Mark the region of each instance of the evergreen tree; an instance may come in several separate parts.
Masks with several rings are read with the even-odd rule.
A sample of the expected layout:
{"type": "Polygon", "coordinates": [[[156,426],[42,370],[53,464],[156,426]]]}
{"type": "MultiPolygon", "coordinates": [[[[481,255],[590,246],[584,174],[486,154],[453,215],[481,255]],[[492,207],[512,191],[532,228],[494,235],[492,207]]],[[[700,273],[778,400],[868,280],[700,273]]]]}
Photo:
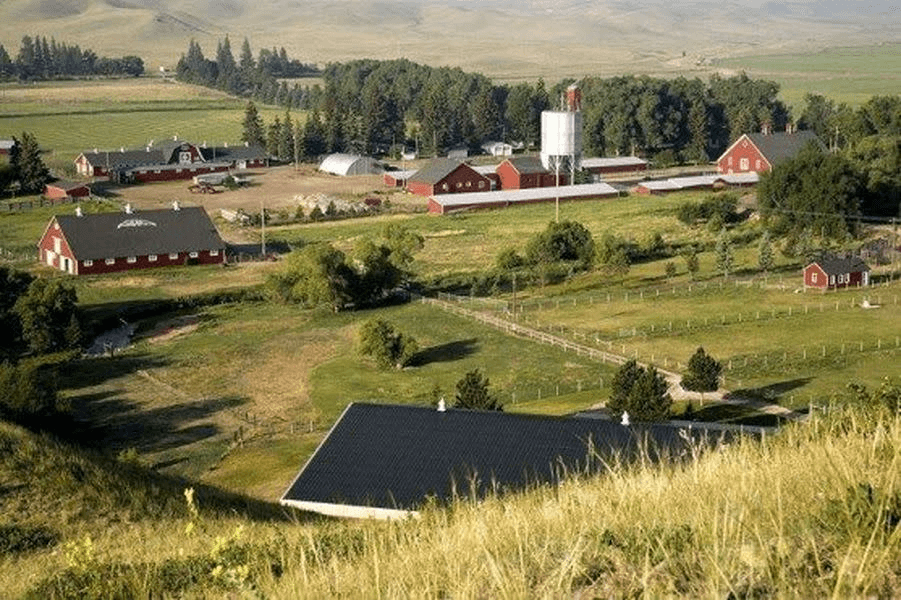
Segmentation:
{"type": "Polygon", "coordinates": [[[456,391],[454,407],[465,409],[503,411],[502,405],[490,391],[488,378],[484,376],[478,368],[466,373],[456,384],[456,391]]]}
{"type": "Polygon", "coordinates": [[[16,69],[6,49],[0,43],[0,79],[5,79],[13,77],[16,73],[16,69]]]}
{"type": "Polygon", "coordinates": [[[775,262],[773,249],[770,234],[768,230],[765,230],[758,245],[758,266],[766,275],[774,266],[775,262]]]}
{"type": "Polygon", "coordinates": [[[686,268],[689,273],[691,278],[695,279],[699,270],[699,259],[696,248],[694,246],[690,246],[682,255],[686,264],[686,268]]]}
{"type": "Polygon", "coordinates": [[[39,145],[33,134],[23,131],[21,140],[13,138],[14,144],[10,157],[10,163],[13,171],[13,175],[19,182],[21,191],[27,194],[35,194],[43,192],[45,185],[50,179],[50,173],[42,158],[39,145]]]}
{"type": "Polygon", "coordinates": [[[716,268],[722,273],[724,277],[728,277],[733,268],[734,262],[734,257],[732,245],[728,232],[723,226],[717,239],[715,248],[716,268]]]}
{"type": "Polygon", "coordinates": [[[647,368],[641,367],[634,359],[627,362],[615,373],[611,385],[611,395],[606,406],[611,415],[619,417],[624,411],[629,414],[630,418],[639,421],[658,421],[665,420],[668,416],[672,400],[668,392],[668,386],[664,377],[652,365],[647,368]]]}
{"type": "Polygon", "coordinates": [[[239,65],[242,71],[249,72],[254,70],[256,65],[250,45],[249,41],[245,36],[242,46],[239,65]]]}
{"type": "Polygon", "coordinates": [[[242,124],[243,130],[241,140],[249,144],[264,147],[266,146],[263,121],[254,103],[250,101],[246,104],[244,119],[242,124]]]}
{"type": "Polygon", "coordinates": [[[266,145],[267,153],[271,156],[277,157],[280,161],[282,159],[280,152],[280,141],[282,130],[280,119],[277,115],[267,129],[266,145]]]}
{"type": "Polygon", "coordinates": [[[294,156],[294,136],[295,138],[294,122],[290,115],[290,111],[286,111],[284,118],[281,122],[279,131],[278,150],[278,155],[282,161],[290,161],[294,156]]]}
{"type": "Polygon", "coordinates": [[[701,392],[709,392],[716,391],[719,386],[719,381],[722,370],[722,365],[717,361],[706,353],[702,347],[699,347],[689,360],[687,367],[687,373],[682,377],[681,386],[687,390],[701,392]]]}

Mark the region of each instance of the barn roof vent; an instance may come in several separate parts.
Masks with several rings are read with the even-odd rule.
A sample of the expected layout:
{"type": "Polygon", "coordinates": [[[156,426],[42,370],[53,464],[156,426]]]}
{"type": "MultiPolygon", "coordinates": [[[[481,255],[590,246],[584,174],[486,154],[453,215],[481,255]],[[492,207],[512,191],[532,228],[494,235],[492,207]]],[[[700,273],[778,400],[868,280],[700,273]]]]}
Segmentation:
{"type": "Polygon", "coordinates": [[[227,148],[228,148],[228,142],[224,142],[224,147],[227,148]]]}
{"type": "Polygon", "coordinates": [[[627,411],[624,411],[622,414],[621,421],[621,425],[625,426],[629,426],[631,424],[629,415],[627,411]]]}
{"type": "Polygon", "coordinates": [[[446,407],[445,398],[441,397],[438,402],[437,411],[440,412],[446,412],[446,407]]]}
{"type": "Polygon", "coordinates": [[[249,147],[249,141],[245,141],[244,144],[245,147],[249,147]]]}
{"type": "Polygon", "coordinates": [[[172,202],[172,207],[174,211],[179,211],[180,209],[180,205],[178,201],[176,200],[172,202]]]}
{"type": "Polygon", "coordinates": [[[120,147],[120,153],[124,153],[125,150],[124,147],[120,147]]]}
{"type": "Polygon", "coordinates": [[[177,133],[173,135],[173,141],[178,141],[178,135],[177,133]]]}
{"type": "Polygon", "coordinates": [[[130,203],[126,203],[124,209],[125,213],[128,214],[133,214],[133,208],[131,204],[130,203]]]}
{"type": "Polygon", "coordinates": [[[78,206],[76,206],[75,213],[76,216],[79,217],[83,217],[83,211],[80,205],[78,206]]]}
{"type": "Polygon", "coordinates": [[[93,150],[93,154],[94,152],[95,154],[99,153],[98,147],[97,149],[96,146],[93,150]]]}

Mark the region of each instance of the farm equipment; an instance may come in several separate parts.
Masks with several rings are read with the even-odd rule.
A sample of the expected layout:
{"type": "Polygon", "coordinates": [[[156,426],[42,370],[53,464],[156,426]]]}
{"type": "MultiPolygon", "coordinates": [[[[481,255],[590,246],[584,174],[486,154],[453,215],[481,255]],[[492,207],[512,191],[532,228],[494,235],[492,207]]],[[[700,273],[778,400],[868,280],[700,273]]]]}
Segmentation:
{"type": "Polygon", "coordinates": [[[188,188],[191,193],[197,193],[210,194],[219,193],[220,191],[215,188],[211,183],[201,182],[196,184],[192,185],[188,188]]]}

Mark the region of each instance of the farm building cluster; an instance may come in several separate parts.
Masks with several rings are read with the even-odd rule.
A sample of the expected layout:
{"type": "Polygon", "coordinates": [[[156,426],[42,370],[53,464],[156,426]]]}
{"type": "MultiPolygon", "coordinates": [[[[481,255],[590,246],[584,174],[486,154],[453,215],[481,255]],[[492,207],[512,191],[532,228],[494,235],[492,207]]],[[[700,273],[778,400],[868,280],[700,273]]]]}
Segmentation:
{"type": "Polygon", "coordinates": [[[269,159],[264,147],[243,144],[235,145],[213,146],[200,145],[177,139],[158,144],[151,143],[141,149],[128,149],[122,148],[118,151],[84,151],[75,160],[76,172],[83,177],[103,177],[118,183],[140,183],[189,179],[204,174],[263,167],[269,166],[269,159]]]}

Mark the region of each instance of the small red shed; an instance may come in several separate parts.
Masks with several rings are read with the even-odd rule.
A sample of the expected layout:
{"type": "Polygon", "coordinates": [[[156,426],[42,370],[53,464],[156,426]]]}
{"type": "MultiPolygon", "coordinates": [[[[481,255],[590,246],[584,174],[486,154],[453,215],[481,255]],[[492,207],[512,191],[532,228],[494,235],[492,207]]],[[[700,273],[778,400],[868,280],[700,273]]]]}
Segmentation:
{"type": "MultiPolygon", "coordinates": [[[[557,185],[555,174],[545,168],[538,157],[530,156],[522,156],[504,160],[496,169],[501,189],[505,190],[549,187],[557,185]]],[[[561,172],[559,185],[569,185],[567,174],[561,172]]]]}
{"type": "Polygon", "coordinates": [[[824,290],[842,288],[855,286],[864,287],[869,285],[869,266],[861,259],[857,257],[839,257],[828,255],[815,260],[806,266],[803,271],[804,287],[824,290]]]}
{"type": "Polygon", "coordinates": [[[61,180],[55,182],[46,184],[44,194],[44,196],[50,199],[85,198],[91,195],[90,189],[88,185],[83,183],[61,180]]]}

